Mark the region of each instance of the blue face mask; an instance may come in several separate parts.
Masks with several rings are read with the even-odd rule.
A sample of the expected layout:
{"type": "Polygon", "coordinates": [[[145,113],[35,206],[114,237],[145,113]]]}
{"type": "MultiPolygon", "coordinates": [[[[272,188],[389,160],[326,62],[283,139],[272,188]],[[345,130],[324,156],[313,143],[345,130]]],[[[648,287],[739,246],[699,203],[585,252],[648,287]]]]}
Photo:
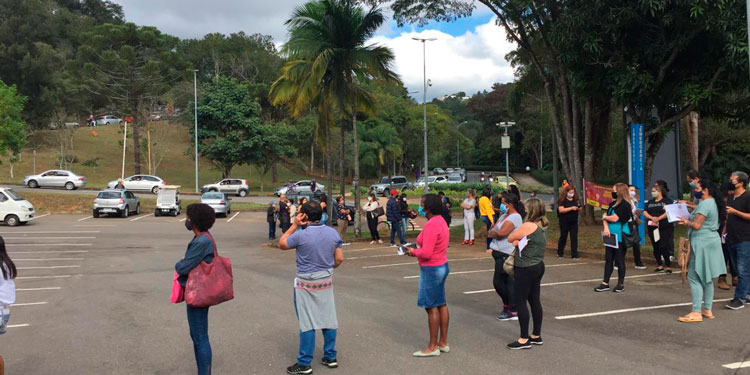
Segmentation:
{"type": "Polygon", "coordinates": [[[694,189],[697,185],[696,182],[692,181],[690,183],[689,181],[689,186],[694,189]]]}
{"type": "Polygon", "coordinates": [[[499,208],[500,212],[504,214],[507,212],[507,208],[505,204],[503,203],[502,202],[499,208]]]}
{"type": "Polygon", "coordinates": [[[419,216],[424,216],[422,217],[426,216],[425,212],[423,210],[422,206],[419,206],[418,208],[418,212],[419,216]]]}
{"type": "Polygon", "coordinates": [[[701,199],[703,195],[703,192],[701,191],[695,191],[694,193],[694,197],[697,199],[701,199]]]}

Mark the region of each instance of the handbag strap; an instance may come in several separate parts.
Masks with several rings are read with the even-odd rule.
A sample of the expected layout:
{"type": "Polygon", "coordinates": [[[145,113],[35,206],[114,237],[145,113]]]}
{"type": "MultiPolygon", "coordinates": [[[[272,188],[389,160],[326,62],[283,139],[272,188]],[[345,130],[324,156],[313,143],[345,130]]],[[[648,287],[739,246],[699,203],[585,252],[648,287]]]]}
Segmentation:
{"type": "Polygon", "coordinates": [[[210,232],[201,232],[201,235],[203,235],[207,236],[210,240],[212,244],[214,254],[214,258],[215,257],[219,256],[218,251],[214,238],[210,232]]]}

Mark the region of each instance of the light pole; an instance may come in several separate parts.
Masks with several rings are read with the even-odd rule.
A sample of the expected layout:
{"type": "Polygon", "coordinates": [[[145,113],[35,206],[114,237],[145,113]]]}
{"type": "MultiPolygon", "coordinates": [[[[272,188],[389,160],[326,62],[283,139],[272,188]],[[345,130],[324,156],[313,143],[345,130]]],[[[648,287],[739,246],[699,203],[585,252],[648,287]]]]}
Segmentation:
{"type": "Polygon", "coordinates": [[[505,149],[506,157],[506,188],[509,187],[509,156],[510,140],[508,134],[508,128],[515,125],[515,122],[501,122],[495,125],[505,127],[505,132],[503,137],[501,141],[501,147],[505,149]]]}
{"type": "Polygon", "coordinates": [[[194,141],[195,163],[195,192],[198,193],[199,191],[199,179],[198,175],[199,171],[198,158],[198,139],[197,128],[198,124],[197,119],[197,74],[198,70],[194,70],[194,141]]]}
{"type": "Polygon", "coordinates": [[[429,186],[427,182],[427,178],[429,175],[428,169],[427,136],[427,128],[426,105],[426,93],[427,89],[426,68],[426,42],[436,40],[436,38],[417,38],[415,37],[411,39],[421,42],[423,46],[423,120],[424,154],[425,187],[424,188],[425,193],[429,192],[429,186]]]}

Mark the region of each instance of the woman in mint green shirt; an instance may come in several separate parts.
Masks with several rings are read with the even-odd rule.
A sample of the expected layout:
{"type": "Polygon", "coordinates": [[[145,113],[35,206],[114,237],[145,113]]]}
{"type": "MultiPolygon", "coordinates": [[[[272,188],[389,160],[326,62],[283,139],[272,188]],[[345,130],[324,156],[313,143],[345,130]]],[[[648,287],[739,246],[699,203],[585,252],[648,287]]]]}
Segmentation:
{"type": "Polygon", "coordinates": [[[723,255],[720,237],[718,232],[720,212],[724,210],[723,203],[720,199],[715,199],[718,195],[718,189],[714,184],[701,179],[697,184],[696,191],[703,192],[699,203],[693,211],[689,220],[683,220],[679,223],[688,227],[688,235],[691,245],[691,250],[688,268],[688,277],[692,298],[692,312],[677,319],[681,322],[701,322],[704,318],[709,319],[715,318],[711,310],[714,294],[713,279],[726,272],[726,267],[723,255]]]}

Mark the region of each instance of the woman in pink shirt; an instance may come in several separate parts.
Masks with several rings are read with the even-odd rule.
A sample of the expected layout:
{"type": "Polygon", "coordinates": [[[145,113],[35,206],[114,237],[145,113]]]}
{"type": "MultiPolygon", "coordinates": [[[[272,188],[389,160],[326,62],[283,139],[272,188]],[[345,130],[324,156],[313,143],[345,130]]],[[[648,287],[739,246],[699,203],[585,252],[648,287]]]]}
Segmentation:
{"type": "Polygon", "coordinates": [[[450,349],[447,342],[447,334],[449,322],[449,312],[447,306],[445,294],[445,282],[450,271],[446,254],[449,243],[449,228],[442,216],[443,208],[442,201],[437,195],[429,194],[422,197],[422,209],[428,221],[417,239],[418,249],[407,249],[407,254],[417,258],[420,268],[420,272],[418,292],[418,306],[425,309],[428,317],[429,335],[429,343],[427,348],[412,354],[416,357],[427,357],[438,356],[442,353],[448,353],[450,349]]]}

